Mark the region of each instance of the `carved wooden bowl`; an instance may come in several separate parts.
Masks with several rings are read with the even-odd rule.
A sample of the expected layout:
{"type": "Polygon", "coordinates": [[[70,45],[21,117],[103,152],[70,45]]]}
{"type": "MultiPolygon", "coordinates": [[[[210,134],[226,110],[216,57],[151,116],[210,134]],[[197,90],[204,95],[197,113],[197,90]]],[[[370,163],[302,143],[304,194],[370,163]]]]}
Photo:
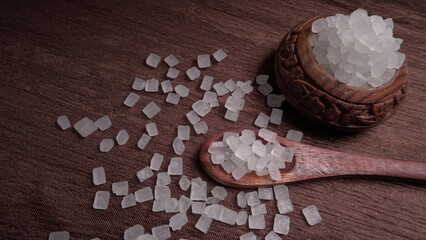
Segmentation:
{"type": "Polygon", "coordinates": [[[311,29],[312,23],[320,17],[316,17],[293,27],[282,40],[276,53],[275,66],[276,81],[289,104],[298,112],[313,122],[331,129],[345,131],[356,131],[372,127],[379,124],[389,117],[399,106],[406,93],[408,79],[407,74],[407,64],[406,60],[396,72],[394,77],[385,85],[375,88],[367,88],[355,87],[339,81],[321,67],[312,51],[311,45],[312,33],[311,29]]]}

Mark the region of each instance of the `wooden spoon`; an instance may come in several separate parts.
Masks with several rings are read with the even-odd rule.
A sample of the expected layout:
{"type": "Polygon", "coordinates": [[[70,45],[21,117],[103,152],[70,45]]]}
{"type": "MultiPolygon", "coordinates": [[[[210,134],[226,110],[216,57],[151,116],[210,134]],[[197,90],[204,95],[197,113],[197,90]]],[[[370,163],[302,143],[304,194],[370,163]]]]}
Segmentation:
{"type": "Polygon", "coordinates": [[[216,141],[221,141],[222,137],[225,132],[234,132],[239,133],[243,130],[224,130],[216,133],[209,137],[202,147],[200,153],[200,161],[204,169],[212,178],[226,186],[244,188],[253,188],[263,186],[269,186],[287,183],[290,183],[320,178],[341,177],[356,177],[365,176],[400,178],[404,179],[426,181],[426,162],[406,160],[398,160],[359,156],[351,154],[329,150],[297,142],[278,136],[276,139],[281,145],[295,149],[293,161],[286,164],[285,168],[281,170],[281,179],[277,181],[272,180],[270,175],[262,176],[257,176],[254,172],[246,174],[243,178],[236,180],[229,174],[224,171],[220,164],[213,164],[208,149],[211,144],[216,141]]]}

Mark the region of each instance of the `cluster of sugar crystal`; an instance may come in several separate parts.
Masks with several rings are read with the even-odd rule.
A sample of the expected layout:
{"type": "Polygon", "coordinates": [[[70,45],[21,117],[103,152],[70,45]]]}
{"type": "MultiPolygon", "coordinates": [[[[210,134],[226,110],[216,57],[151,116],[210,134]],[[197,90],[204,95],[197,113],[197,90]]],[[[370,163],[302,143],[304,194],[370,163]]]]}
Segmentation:
{"type": "Polygon", "coordinates": [[[313,35],[312,40],[313,52],[319,64],[323,66],[330,74],[340,81],[356,87],[378,87],[384,85],[390,81],[395,74],[396,70],[400,68],[405,59],[405,54],[398,52],[402,39],[393,37],[393,20],[390,18],[385,19],[375,15],[369,16],[365,10],[357,9],[348,16],[340,14],[318,19],[313,23],[312,28],[313,35]]]}

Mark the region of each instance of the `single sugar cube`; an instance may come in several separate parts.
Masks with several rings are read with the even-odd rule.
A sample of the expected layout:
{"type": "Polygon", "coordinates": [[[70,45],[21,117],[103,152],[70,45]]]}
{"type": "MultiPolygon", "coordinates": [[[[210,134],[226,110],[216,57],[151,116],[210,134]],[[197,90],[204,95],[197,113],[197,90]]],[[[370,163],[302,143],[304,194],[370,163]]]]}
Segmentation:
{"type": "Polygon", "coordinates": [[[220,164],[224,162],[227,158],[226,154],[223,152],[215,152],[211,153],[211,159],[212,163],[216,164],[220,164]]]}
{"type": "Polygon", "coordinates": [[[183,173],[183,159],[180,157],[173,157],[172,159],[171,157],[170,163],[168,167],[168,174],[171,175],[182,175],[183,173]]]}
{"type": "Polygon", "coordinates": [[[183,175],[182,176],[179,182],[179,185],[182,190],[187,191],[191,185],[191,182],[189,180],[187,176],[183,175]]]}
{"type": "Polygon", "coordinates": [[[160,225],[162,226],[153,227],[151,230],[152,234],[156,240],[165,240],[171,238],[171,234],[170,230],[169,225],[160,225]]]}
{"type": "Polygon", "coordinates": [[[156,185],[161,186],[165,186],[170,184],[171,183],[171,179],[169,174],[166,172],[161,172],[157,174],[157,178],[156,185]]]}
{"type": "Polygon", "coordinates": [[[287,133],[286,138],[297,142],[300,142],[303,136],[303,133],[299,131],[295,130],[289,130],[287,133]]]}
{"type": "Polygon", "coordinates": [[[278,214],[275,214],[274,221],[273,231],[276,233],[287,235],[289,231],[290,223],[290,218],[287,216],[282,215],[278,214]]]}
{"type": "Polygon", "coordinates": [[[153,102],[151,102],[145,106],[142,111],[150,120],[152,118],[161,111],[161,108],[155,103],[153,102]]]}
{"type": "Polygon", "coordinates": [[[122,181],[120,182],[116,182],[112,183],[112,192],[118,196],[124,196],[128,194],[128,190],[129,186],[128,185],[128,181],[122,181]]]}
{"type": "Polygon", "coordinates": [[[219,222],[220,215],[222,211],[223,207],[224,209],[223,205],[217,204],[211,204],[213,205],[206,206],[204,213],[209,217],[215,220],[218,220],[219,222]]]}
{"type": "Polygon", "coordinates": [[[49,240],[69,240],[70,236],[69,232],[65,231],[60,231],[56,232],[51,232],[49,235],[49,240]]]}
{"type": "Polygon", "coordinates": [[[230,79],[224,83],[224,85],[230,92],[234,92],[237,88],[237,86],[235,82],[233,81],[235,80],[230,79]]]}
{"type": "Polygon", "coordinates": [[[157,199],[153,201],[153,204],[152,211],[155,212],[165,211],[166,207],[166,202],[168,198],[165,199],[163,198],[159,199],[157,199]]]}
{"type": "Polygon", "coordinates": [[[235,97],[234,97],[231,95],[230,97],[229,95],[225,103],[225,108],[234,112],[235,112],[240,110],[240,106],[243,99],[235,97]]]}
{"type": "Polygon", "coordinates": [[[278,200],[277,203],[277,207],[279,211],[280,214],[285,214],[293,211],[294,209],[292,203],[290,199],[284,199],[282,200],[278,200]]]}
{"type": "Polygon", "coordinates": [[[272,110],[270,116],[270,123],[273,124],[277,125],[281,125],[282,118],[283,112],[283,110],[276,108],[272,108],[272,110]]]}
{"type": "Polygon", "coordinates": [[[241,166],[237,166],[232,172],[232,175],[235,180],[240,180],[246,173],[247,172],[245,167],[242,164],[241,166]]]}
{"type": "Polygon", "coordinates": [[[127,131],[123,129],[119,131],[116,137],[116,140],[118,145],[122,145],[126,144],[129,139],[129,135],[127,131]]]}
{"type": "Polygon", "coordinates": [[[273,89],[271,85],[267,83],[263,84],[258,87],[259,92],[260,92],[265,96],[266,96],[271,93],[273,89]]]}
{"type": "Polygon", "coordinates": [[[192,202],[192,213],[195,214],[203,214],[206,206],[206,203],[204,202],[192,202]]]}
{"type": "Polygon", "coordinates": [[[141,203],[149,201],[154,199],[153,194],[151,187],[148,186],[148,187],[143,188],[138,190],[134,193],[136,201],[139,203],[141,203]]]}
{"type": "Polygon", "coordinates": [[[201,89],[207,91],[211,89],[211,86],[214,78],[211,76],[205,75],[201,83],[200,88],[201,89]]]}
{"type": "Polygon", "coordinates": [[[207,54],[203,54],[205,55],[199,55],[197,58],[198,67],[201,68],[209,68],[211,65],[210,56],[207,54]]]}
{"type": "Polygon", "coordinates": [[[180,212],[182,213],[186,213],[188,209],[192,206],[192,200],[187,197],[183,195],[181,195],[181,197],[179,199],[179,204],[180,212]]]}
{"type": "Polygon", "coordinates": [[[152,78],[153,79],[148,79],[146,83],[145,90],[147,92],[158,92],[159,84],[159,80],[152,78]]]}
{"type": "Polygon", "coordinates": [[[170,80],[164,80],[166,81],[162,81],[161,84],[162,89],[164,93],[168,93],[173,91],[173,87],[170,80]]]}
{"type": "Polygon", "coordinates": [[[146,80],[136,77],[134,80],[133,84],[132,85],[132,89],[138,91],[140,91],[144,89],[146,84],[146,80]]]}
{"type": "Polygon", "coordinates": [[[242,225],[246,224],[248,218],[248,214],[247,211],[240,211],[237,216],[236,223],[238,225],[242,225]]]}
{"type": "Polygon", "coordinates": [[[137,144],[138,148],[142,150],[144,149],[149,142],[151,138],[149,135],[145,134],[143,134],[139,140],[137,144]]]}
{"type": "Polygon", "coordinates": [[[208,114],[211,110],[211,106],[206,101],[202,100],[199,100],[192,104],[192,108],[199,116],[203,117],[208,114]]]}
{"type": "Polygon", "coordinates": [[[150,169],[157,171],[159,170],[162,164],[164,157],[164,156],[158,153],[154,153],[151,159],[150,164],[150,169]]]}
{"type": "Polygon", "coordinates": [[[321,223],[322,218],[320,215],[318,210],[315,205],[310,205],[302,210],[303,213],[307,221],[311,226],[319,223],[320,221],[321,223]]]}
{"type": "Polygon", "coordinates": [[[99,147],[101,152],[108,152],[113,148],[114,144],[114,140],[112,139],[103,139],[100,144],[99,147]]]}
{"type": "Polygon", "coordinates": [[[178,138],[182,140],[189,140],[190,134],[190,127],[185,125],[179,125],[178,128],[178,138]]]}
{"type": "Polygon", "coordinates": [[[270,187],[260,187],[262,188],[258,188],[259,199],[264,200],[273,200],[274,198],[273,193],[273,189],[270,187]]]}
{"type": "Polygon", "coordinates": [[[154,196],[156,200],[161,199],[167,199],[171,197],[171,191],[169,187],[167,186],[162,186],[156,185],[155,188],[154,196]]]}
{"type": "Polygon", "coordinates": [[[230,225],[235,225],[236,220],[238,215],[236,211],[230,209],[225,207],[223,207],[219,217],[219,221],[226,223],[230,225]]]}
{"type": "Polygon", "coordinates": [[[221,49],[218,50],[214,53],[213,54],[214,59],[218,62],[220,62],[226,58],[227,56],[227,54],[221,49]]]}
{"type": "Polygon", "coordinates": [[[193,67],[189,68],[186,72],[186,74],[191,81],[192,79],[192,81],[198,78],[199,76],[200,78],[201,73],[199,69],[195,67],[193,67]]]}
{"type": "MultiPolygon", "coordinates": [[[[246,130],[248,129],[241,131],[241,136],[239,138],[241,142],[248,146],[249,145],[250,145],[256,140],[256,136],[254,132],[251,130],[246,130]]],[[[251,151],[249,150],[248,150],[246,151],[251,151]]]]}
{"type": "Polygon", "coordinates": [[[174,231],[179,230],[188,222],[188,219],[185,213],[178,213],[170,218],[169,223],[170,228],[174,231]]]}
{"type": "Polygon", "coordinates": [[[237,203],[240,208],[245,208],[247,205],[246,195],[245,193],[241,191],[241,192],[237,194],[237,203]]]}
{"type": "Polygon", "coordinates": [[[185,86],[181,84],[177,85],[175,88],[175,92],[182,97],[187,97],[189,94],[189,89],[185,86]]]}
{"type": "Polygon", "coordinates": [[[206,234],[209,229],[212,222],[212,219],[206,215],[204,214],[202,214],[196,224],[195,227],[196,228],[206,234]]]}
{"type": "Polygon", "coordinates": [[[273,162],[269,162],[267,168],[269,172],[272,179],[276,181],[281,179],[281,174],[278,166],[273,162]]]}
{"type": "Polygon", "coordinates": [[[267,141],[271,143],[276,141],[277,133],[271,131],[263,128],[259,130],[258,135],[267,141]]]}
{"type": "Polygon", "coordinates": [[[252,144],[252,152],[256,154],[260,157],[262,157],[266,155],[266,150],[267,152],[266,146],[262,143],[263,142],[259,140],[255,140],[252,144]]]}
{"type": "Polygon", "coordinates": [[[60,129],[65,130],[71,127],[71,124],[67,116],[66,115],[62,115],[57,118],[57,124],[62,128],[60,129]]]}
{"type": "Polygon", "coordinates": [[[225,86],[223,82],[219,82],[215,84],[214,83],[213,87],[215,90],[218,96],[223,96],[229,93],[229,91],[225,86]]]}
{"type": "Polygon", "coordinates": [[[178,200],[175,198],[168,198],[167,200],[166,198],[165,208],[165,212],[168,213],[175,213],[180,211],[180,208],[178,200]]]}
{"type": "Polygon", "coordinates": [[[124,196],[121,202],[121,205],[123,209],[137,205],[136,204],[136,200],[134,194],[130,194],[125,196],[124,196]]]}
{"type": "Polygon", "coordinates": [[[241,87],[245,93],[246,94],[248,94],[253,91],[254,88],[253,87],[251,84],[251,81],[249,80],[247,81],[245,81],[243,85],[241,87]]]}
{"type": "Polygon", "coordinates": [[[169,66],[169,67],[173,67],[179,63],[178,59],[173,55],[171,55],[167,56],[164,60],[169,66]]]}
{"type": "Polygon", "coordinates": [[[246,197],[247,203],[249,206],[253,206],[258,205],[261,203],[259,198],[258,193],[257,191],[254,191],[246,193],[246,197]]]}
{"type": "MultiPolygon", "coordinates": [[[[233,172],[237,167],[237,165],[231,160],[225,160],[221,165],[224,171],[228,173],[228,174],[233,172]]],[[[234,173],[233,175],[234,179],[236,176],[237,178],[239,177],[241,178],[242,173],[241,168],[239,171],[234,173]]]]}
{"type": "Polygon", "coordinates": [[[194,201],[195,200],[200,200],[205,201],[207,198],[207,182],[201,180],[201,178],[195,178],[197,179],[192,179],[191,184],[191,186],[190,199],[194,201]]]}
{"type": "Polygon", "coordinates": [[[259,86],[260,85],[266,84],[269,78],[269,75],[261,74],[260,74],[256,76],[256,82],[259,86]]]}
{"type": "Polygon", "coordinates": [[[252,232],[247,232],[249,233],[246,233],[240,236],[239,239],[240,240],[257,240],[257,236],[252,232]]]}
{"type": "Polygon", "coordinates": [[[260,229],[260,230],[265,228],[265,220],[264,215],[259,215],[255,216],[251,215],[249,217],[249,228],[252,229],[260,229]]]}
{"type": "Polygon", "coordinates": [[[93,168],[92,173],[93,181],[94,185],[99,186],[97,185],[105,184],[106,182],[106,180],[105,171],[103,167],[93,168]]]}
{"type": "Polygon", "coordinates": [[[140,98],[140,96],[135,93],[131,92],[126,98],[124,102],[124,106],[125,105],[128,107],[133,107],[140,98]]]}
{"type": "Polygon", "coordinates": [[[277,234],[273,231],[271,231],[265,236],[265,240],[282,240],[282,238],[277,234]]]}
{"type": "Polygon", "coordinates": [[[270,117],[267,115],[263,113],[259,113],[258,117],[256,119],[254,124],[259,127],[262,128],[266,128],[269,122],[270,117]]]}
{"type": "Polygon", "coordinates": [[[146,60],[146,64],[151,67],[156,68],[160,62],[161,60],[161,56],[158,55],[153,53],[150,53],[146,60]]]}
{"type": "Polygon", "coordinates": [[[170,92],[171,93],[168,93],[166,100],[166,102],[170,103],[175,105],[178,104],[179,101],[181,97],[180,95],[170,92]]]}
{"type": "Polygon", "coordinates": [[[171,67],[172,68],[169,68],[166,76],[168,77],[166,78],[174,79],[178,77],[180,73],[180,71],[176,69],[171,67]]]}
{"type": "Polygon", "coordinates": [[[215,197],[219,198],[220,200],[224,200],[228,194],[225,188],[220,186],[215,186],[211,191],[212,195],[215,197]]]}
{"type": "Polygon", "coordinates": [[[138,178],[140,182],[142,182],[151,177],[152,175],[153,177],[153,173],[151,169],[151,167],[150,169],[147,165],[146,167],[136,173],[137,177],[138,178]]]}
{"type": "Polygon", "coordinates": [[[211,107],[215,107],[219,106],[218,100],[217,98],[217,94],[211,91],[206,91],[203,96],[203,98],[202,100],[208,103],[211,107]]]}
{"type": "Polygon", "coordinates": [[[289,194],[288,187],[284,185],[273,186],[274,189],[275,197],[277,201],[288,199],[289,199],[289,194]]]}
{"type": "Polygon", "coordinates": [[[124,240],[137,240],[140,236],[144,235],[145,231],[144,227],[142,225],[138,224],[135,225],[125,230],[124,235],[124,240]]]}
{"type": "Polygon", "coordinates": [[[86,117],[85,117],[73,125],[74,129],[83,137],[87,137],[98,129],[95,123],[90,119],[86,117]]]}
{"type": "Polygon", "coordinates": [[[198,135],[201,134],[206,134],[208,130],[208,127],[206,122],[205,121],[201,121],[193,125],[194,129],[198,135]]]}
{"type": "Polygon", "coordinates": [[[284,150],[282,154],[281,155],[281,159],[285,162],[292,162],[294,154],[294,150],[295,149],[291,148],[284,147],[284,150]]]}
{"type": "Polygon", "coordinates": [[[201,119],[197,114],[196,112],[192,111],[191,111],[187,113],[186,116],[188,120],[189,120],[191,124],[194,124],[200,121],[201,121],[201,119]]]}
{"type": "Polygon", "coordinates": [[[228,109],[227,110],[224,117],[226,119],[234,122],[238,120],[239,114],[240,111],[235,111],[235,112],[228,109]]]}
{"type": "Polygon", "coordinates": [[[97,191],[95,195],[94,203],[93,204],[93,208],[96,209],[102,210],[106,210],[108,207],[110,196],[110,192],[106,191],[97,191]]]}
{"type": "Polygon", "coordinates": [[[158,131],[157,127],[155,123],[148,123],[146,126],[146,130],[149,136],[156,136],[158,135],[158,131]]]}
{"type": "Polygon", "coordinates": [[[252,215],[256,216],[257,215],[262,215],[267,213],[266,206],[265,204],[258,204],[260,205],[251,206],[251,209],[252,215]]]}
{"type": "Polygon", "coordinates": [[[174,140],[172,145],[175,153],[178,155],[182,155],[185,149],[185,146],[182,140],[177,137],[174,140]]]}

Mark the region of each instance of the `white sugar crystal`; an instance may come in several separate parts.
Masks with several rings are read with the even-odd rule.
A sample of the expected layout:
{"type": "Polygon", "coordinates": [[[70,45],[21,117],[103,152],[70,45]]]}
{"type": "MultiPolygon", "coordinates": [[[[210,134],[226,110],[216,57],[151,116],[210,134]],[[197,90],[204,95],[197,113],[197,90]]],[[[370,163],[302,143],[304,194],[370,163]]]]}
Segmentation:
{"type": "Polygon", "coordinates": [[[196,67],[193,67],[189,68],[186,72],[186,74],[191,81],[192,79],[192,81],[198,78],[201,74],[200,70],[196,67]]]}
{"type": "Polygon", "coordinates": [[[203,117],[208,114],[211,110],[211,106],[206,101],[202,100],[199,100],[194,103],[193,102],[192,108],[199,116],[203,117]]]}
{"type": "Polygon", "coordinates": [[[251,206],[251,211],[252,215],[256,216],[257,215],[262,215],[267,213],[266,206],[265,204],[257,204],[259,205],[251,206]]]}
{"type": "Polygon", "coordinates": [[[303,213],[307,221],[311,226],[319,223],[320,221],[321,223],[322,218],[320,215],[318,210],[315,205],[310,205],[302,210],[303,213]]]}
{"type": "Polygon", "coordinates": [[[216,204],[220,202],[220,199],[216,197],[208,197],[206,201],[205,200],[206,204],[216,204]]]}
{"type": "Polygon", "coordinates": [[[154,199],[153,194],[151,187],[148,186],[148,187],[143,188],[138,190],[134,193],[136,201],[139,203],[141,203],[149,201],[154,199]]]}
{"type": "Polygon", "coordinates": [[[152,175],[153,177],[153,173],[151,169],[151,167],[150,169],[147,165],[146,167],[139,171],[138,171],[136,175],[140,182],[142,182],[151,177],[152,175]]]}
{"type": "Polygon", "coordinates": [[[265,236],[265,240],[282,240],[282,238],[277,234],[273,231],[271,231],[265,236]]]}
{"type": "Polygon", "coordinates": [[[161,186],[157,185],[155,186],[154,197],[157,201],[158,200],[162,199],[165,200],[171,197],[171,191],[169,187],[167,186],[161,186]]]}
{"type": "Polygon", "coordinates": [[[156,136],[158,135],[158,131],[157,127],[155,123],[148,123],[146,126],[146,130],[149,136],[156,136]]]}
{"type": "Polygon", "coordinates": [[[200,121],[193,125],[194,129],[195,130],[197,134],[206,134],[208,130],[208,127],[206,122],[204,121],[200,121]]]}
{"type": "Polygon", "coordinates": [[[187,113],[186,116],[188,120],[189,120],[191,124],[194,124],[202,120],[201,119],[196,113],[197,112],[191,111],[187,113]]]}
{"type": "Polygon", "coordinates": [[[265,220],[264,215],[259,215],[255,216],[251,215],[249,217],[249,228],[252,229],[260,229],[260,230],[265,228],[265,220]]]}
{"type": "Polygon", "coordinates": [[[161,86],[164,93],[168,93],[173,91],[173,87],[170,80],[166,80],[162,82],[161,81],[161,86]]]}
{"type": "Polygon", "coordinates": [[[285,162],[291,162],[293,159],[294,154],[294,150],[295,149],[291,148],[284,147],[284,150],[281,156],[281,159],[285,162]]]}
{"type": "Polygon", "coordinates": [[[219,221],[226,223],[230,225],[235,225],[236,220],[238,215],[236,211],[230,209],[225,207],[223,207],[220,214],[219,219],[219,221]]]}
{"type": "Polygon", "coordinates": [[[139,140],[137,144],[138,148],[143,150],[149,142],[151,138],[149,135],[145,134],[143,134],[139,140]]]}
{"type": "Polygon", "coordinates": [[[106,191],[97,191],[95,197],[93,205],[93,208],[96,209],[104,210],[108,208],[109,201],[110,197],[110,192],[106,191]]]}
{"type": "MultiPolygon", "coordinates": [[[[222,164],[221,162],[221,166],[225,172],[229,173],[228,174],[234,171],[237,167],[237,166],[233,161],[229,160],[225,160],[222,164]]],[[[238,174],[243,174],[242,170],[239,170],[238,174]]],[[[238,173],[234,173],[234,175],[236,174],[238,173]]]]}
{"type": "Polygon", "coordinates": [[[236,223],[238,225],[242,225],[246,224],[248,217],[248,213],[245,211],[240,211],[237,216],[236,223]]]}
{"type": "Polygon", "coordinates": [[[257,236],[252,232],[247,232],[249,233],[246,233],[240,236],[239,239],[240,240],[257,240],[257,236]]]}
{"type": "Polygon", "coordinates": [[[265,96],[266,96],[271,93],[273,89],[271,85],[267,83],[263,84],[258,87],[259,92],[260,92],[265,96]]]}
{"type": "Polygon", "coordinates": [[[254,155],[251,155],[247,162],[247,166],[248,170],[255,171],[257,171],[257,164],[260,157],[259,158],[256,154],[252,154],[254,155]]]}
{"type": "Polygon", "coordinates": [[[146,80],[136,77],[134,80],[134,81],[132,85],[132,89],[139,91],[143,90],[144,89],[146,84],[146,80]]]}
{"type": "Polygon", "coordinates": [[[145,231],[144,227],[141,225],[137,224],[125,230],[124,235],[124,240],[137,240],[139,236],[140,236],[144,235],[145,231]]]}
{"type": "Polygon", "coordinates": [[[201,180],[201,178],[196,178],[191,181],[191,188],[190,199],[194,201],[195,200],[200,200],[205,201],[207,198],[207,182],[201,180]]]}
{"type": "Polygon", "coordinates": [[[273,231],[277,233],[287,235],[289,231],[290,225],[290,218],[287,216],[282,215],[278,214],[275,214],[274,221],[273,231]]]}
{"type": "Polygon", "coordinates": [[[206,234],[209,229],[212,222],[212,219],[206,215],[204,214],[202,214],[196,224],[195,227],[196,228],[206,234]]]}
{"type": "Polygon", "coordinates": [[[189,94],[189,89],[185,86],[181,84],[177,85],[175,88],[175,92],[182,97],[187,97],[189,94]]]}
{"type": "Polygon", "coordinates": [[[288,199],[289,199],[289,194],[288,187],[284,185],[277,185],[279,186],[274,186],[274,191],[275,197],[277,201],[288,199]]]}
{"type": "Polygon", "coordinates": [[[185,213],[178,213],[170,218],[169,223],[170,228],[174,231],[179,230],[188,222],[188,219],[185,213]]]}
{"type": "Polygon", "coordinates": [[[173,67],[179,63],[178,59],[173,55],[170,55],[168,56],[163,60],[171,67],[173,67]]]}
{"type": "Polygon", "coordinates": [[[266,84],[269,78],[269,75],[261,74],[259,75],[257,75],[256,78],[256,83],[260,85],[266,84]]]}
{"type": "Polygon", "coordinates": [[[181,213],[186,213],[188,209],[192,206],[192,200],[187,197],[183,195],[181,195],[181,198],[180,196],[178,203],[179,201],[179,208],[181,213]]]}
{"type": "Polygon", "coordinates": [[[206,206],[206,203],[204,202],[193,202],[192,205],[192,213],[195,214],[203,214],[206,206]]]}
{"type": "Polygon", "coordinates": [[[183,159],[180,157],[173,157],[172,159],[171,157],[170,163],[168,167],[168,174],[171,175],[182,175],[183,173],[183,159]]]}
{"type": "Polygon", "coordinates": [[[137,205],[136,204],[136,200],[134,194],[130,194],[125,196],[124,196],[121,202],[121,205],[123,209],[137,205]]]}
{"type": "MultiPolygon", "coordinates": [[[[265,169],[268,165],[269,162],[273,160],[273,156],[269,153],[264,156],[260,158],[259,159],[257,163],[256,169],[257,171],[261,171],[265,169]]],[[[269,171],[266,172],[269,174],[269,171]]]]}
{"type": "Polygon", "coordinates": [[[171,238],[171,234],[170,230],[169,225],[160,225],[162,226],[153,227],[151,230],[152,234],[156,240],[165,240],[171,238]]]}
{"type": "Polygon", "coordinates": [[[113,148],[114,144],[114,140],[112,139],[103,139],[100,144],[99,147],[101,152],[108,152],[113,148]]]}
{"type": "Polygon", "coordinates": [[[228,194],[225,188],[220,186],[215,186],[211,191],[212,195],[215,197],[219,198],[220,200],[224,200],[228,194]]]}
{"type": "Polygon", "coordinates": [[[74,129],[83,137],[86,137],[95,132],[98,128],[94,122],[90,119],[86,117],[85,117],[73,125],[74,129]]]}
{"type": "Polygon", "coordinates": [[[259,140],[255,140],[252,145],[252,152],[256,154],[261,157],[265,156],[266,154],[266,146],[262,143],[263,142],[259,140]]]}
{"type": "Polygon", "coordinates": [[[219,106],[218,100],[217,98],[217,94],[215,92],[207,91],[206,91],[203,96],[203,98],[202,100],[206,102],[211,106],[209,107],[215,107],[219,106]]]}
{"type": "Polygon", "coordinates": [[[155,212],[165,211],[166,207],[166,203],[167,199],[170,199],[168,198],[163,198],[159,199],[155,199],[153,202],[153,204],[152,211],[155,212]]]}
{"type": "Polygon", "coordinates": [[[223,205],[217,204],[213,204],[205,207],[204,213],[205,214],[209,217],[215,220],[219,220],[220,216],[221,213],[223,208],[224,208],[223,205]]]}
{"type": "MultiPolygon", "coordinates": [[[[239,138],[242,143],[247,145],[251,145],[256,139],[256,137],[255,133],[251,130],[248,130],[246,129],[241,132],[241,136],[239,138]]],[[[248,149],[247,151],[249,151],[248,149]]]]}
{"type": "Polygon", "coordinates": [[[239,166],[237,167],[232,171],[232,175],[235,180],[240,180],[246,173],[246,168],[243,166],[239,166]]]}
{"type": "Polygon", "coordinates": [[[174,79],[178,77],[180,73],[180,71],[176,69],[171,67],[172,68],[169,68],[166,76],[168,77],[166,78],[174,79]]]}
{"type": "Polygon", "coordinates": [[[287,133],[286,138],[297,142],[300,142],[303,136],[303,133],[299,131],[295,130],[289,130],[287,133]]]}
{"type": "Polygon", "coordinates": [[[235,91],[237,87],[236,82],[235,84],[234,80],[230,79],[224,83],[224,86],[231,92],[235,91]]]}
{"type": "Polygon", "coordinates": [[[56,232],[51,232],[49,235],[49,240],[69,240],[70,236],[69,232],[65,231],[60,231],[56,232]]]}
{"type": "Polygon", "coordinates": [[[279,167],[273,162],[269,162],[267,167],[269,172],[272,179],[276,181],[281,179],[281,174],[279,170],[279,167]]]}
{"type": "Polygon", "coordinates": [[[223,82],[219,82],[215,84],[214,83],[213,87],[215,90],[218,96],[223,96],[229,93],[229,91],[225,86],[223,82]]]}
{"type": "Polygon", "coordinates": [[[259,199],[264,200],[272,200],[274,199],[273,194],[273,189],[270,187],[262,187],[258,189],[259,199]]]}
{"type": "Polygon", "coordinates": [[[228,109],[227,110],[224,117],[226,119],[234,122],[238,120],[239,114],[240,111],[235,111],[235,112],[228,109]]]}
{"type": "Polygon", "coordinates": [[[276,141],[277,133],[271,131],[263,128],[259,130],[258,135],[267,141],[271,143],[276,141]]]}
{"type": "Polygon", "coordinates": [[[238,147],[241,143],[241,141],[239,139],[238,135],[236,136],[230,136],[225,139],[225,141],[229,148],[234,152],[236,151],[238,147]]]}
{"type": "Polygon", "coordinates": [[[241,87],[244,91],[247,95],[248,94],[253,91],[254,88],[253,87],[251,84],[252,83],[249,79],[248,81],[245,81],[243,85],[241,87]]]}
{"type": "Polygon", "coordinates": [[[133,107],[140,98],[140,96],[135,93],[131,92],[126,98],[124,102],[124,106],[125,105],[128,107],[133,107]]]}
{"type": "Polygon", "coordinates": [[[260,200],[258,194],[258,192],[257,191],[254,191],[246,193],[246,197],[247,203],[249,206],[253,206],[258,205],[260,204],[260,200]]]}
{"type": "Polygon", "coordinates": [[[281,125],[282,118],[283,112],[283,110],[277,108],[273,108],[270,115],[270,123],[273,124],[277,125],[281,125]]]}
{"type": "Polygon", "coordinates": [[[178,200],[175,198],[167,198],[165,204],[165,212],[168,213],[175,213],[180,211],[180,208],[178,200]]]}
{"type": "Polygon", "coordinates": [[[227,54],[221,49],[218,50],[214,53],[213,54],[214,59],[218,62],[220,62],[226,58],[227,56],[227,54]]]}
{"type": "Polygon", "coordinates": [[[153,79],[148,79],[146,83],[145,90],[147,92],[158,92],[159,84],[159,80],[152,78],[153,79]]]}
{"type": "Polygon", "coordinates": [[[66,115],[62,115],[58,117],[57,120],[58,125],[60,126],[62,130],[65,130],[71,127],[70,121],[69,120],[67,116],[66,115]]]}
{"type": "Polygon", "coordinates": [[[123,129],[119,131],[116,137],[116,140],[118,145],[122,145],[126,144],[129,139],[129,135],[126,130],[123,129]]]}
{"type": "Polygon", "coordinates": [[[165,186],[170,184],[171,183],[171,179],[169,174],[166,172],[161,172],[157,174],[157,178],[156,185],[161,186],[165,186]]]}
{"type": "Polygon", "coordinates": [[[267,97],[267,105],[270,107],[275,107],[273,108],[280,107],[282,103],[285,99],[283,95],[281,93],[280,95],[274,94],[269,94],[267,97]]]}
{"type": "Polygon", "coordinates": [[[239,111],[242,100],[241,98],[234,97],[229,95],[225,103],[225,108],[234,112],[239,111]]]}
{"type": "Polygon", "coordinates": [[[150,119],[160,112],[161,110],[161,108],[155,103],[153,102],[151,102],[145,106],[142,111],[146,116],[150,119]]]}
{"type": "Polygon", "coordinates": [[[242,144],[238,146],[235,152],[235,156],[242,160],[244,160],[248,158],[251,154],[251,147],[247,145],[243,144],[242,144]]]}
{"type": "Polygon", "coordinates": [[[247,206],[246,195],[244,192],[239,192],[237,195],[237,203],[240,208],[245,208],[247,206]]]}
{"type": "Polygon", "coordinates": [[[197,63],[199,68],[209,68],[211,65],[210,56],[207,54],[203,54],[205,55],[199,55],[197,58],[197,63]]]}
{"type": "Polygon", "coordinates": [[[103,167],[97,167],[99,168],[94,168],[92,171],[93,182],[95,186],[99,185],[107,183],[106,182],[106,180],[105,171],[103,167]]]}
{"type": "Polygon", "coordinates": [[[158,55],[153,53],[150,53],[146,60],[146,64],[151,67],[156,68],[160,62],[161,60],[161,56],[158,55]]]}
{"type": "Polygon", "coordinates": [[[182,140],[177,137],[174,140],[172,145],[175,153],[178,155],[182,155],[185,149],[185,146],[182,140]]]}
{"type": "Polygon", "coordinates": [[[178,138],[182,140],[189,140],[190,134],[190,127],[185,125],[179,125],[178,128],[178,138]]]}
{"type": "Polygon", "coordinates": [[[270,117],[267,115],[263,113],[259,113],[258,117],[256,119],[254,124],[259,127],[262,128],[266,128],[269,122],[270,117]]]}
{"type": "Polygon", "coordinates": [[[211,89],[211,86],[214,78],[211,76],[205,75],[201,83],[200,88],[203,90],[207,91],[211,89]]]}
{"type": "Polygon", "coordinates": [[[292,203],[290,199],[285,199],[281,200],[278,200],[277,203],[278,210],[280,214],[285,214],[293,211],[294,209],[292,203]]]}
{"type": "Polygon", "coordinates": [[[128,190],[129,186],[128,185],[128,181],[122,181],[120,182],[116,182],[112,183],[112,192],[118,196],[124,196],[128,194],[128,190]]]}
{"type": "Polygon", "coordinates": [[[246,94],[245,90],[238,86],[237,87],[234,91],[233,91],[231,95],[238,98],[243,98],[246,94]]]}
{"type": "Polygon", "coordinates": [[[157,171],[159,170],[163,161],[164,157],[163,155],[156,153],[154,153],[151,159],[150,164],[150,169],[157,171]]]}
{"type": "Polygon", "coordinates": [[[187,191],[191,185],[191,182],[189,180],[187,176],[183,175],[182,176],[179,182],[179,185],[182,190],[187,191]]]}
{"type": "Polygon", "coordinates": [[[166,100],[166,102],[173,104],[176,104],[174,105],[178,104],[179,101],[181,97],[180,95],[173,93],[168,93],[166,100]]]}

